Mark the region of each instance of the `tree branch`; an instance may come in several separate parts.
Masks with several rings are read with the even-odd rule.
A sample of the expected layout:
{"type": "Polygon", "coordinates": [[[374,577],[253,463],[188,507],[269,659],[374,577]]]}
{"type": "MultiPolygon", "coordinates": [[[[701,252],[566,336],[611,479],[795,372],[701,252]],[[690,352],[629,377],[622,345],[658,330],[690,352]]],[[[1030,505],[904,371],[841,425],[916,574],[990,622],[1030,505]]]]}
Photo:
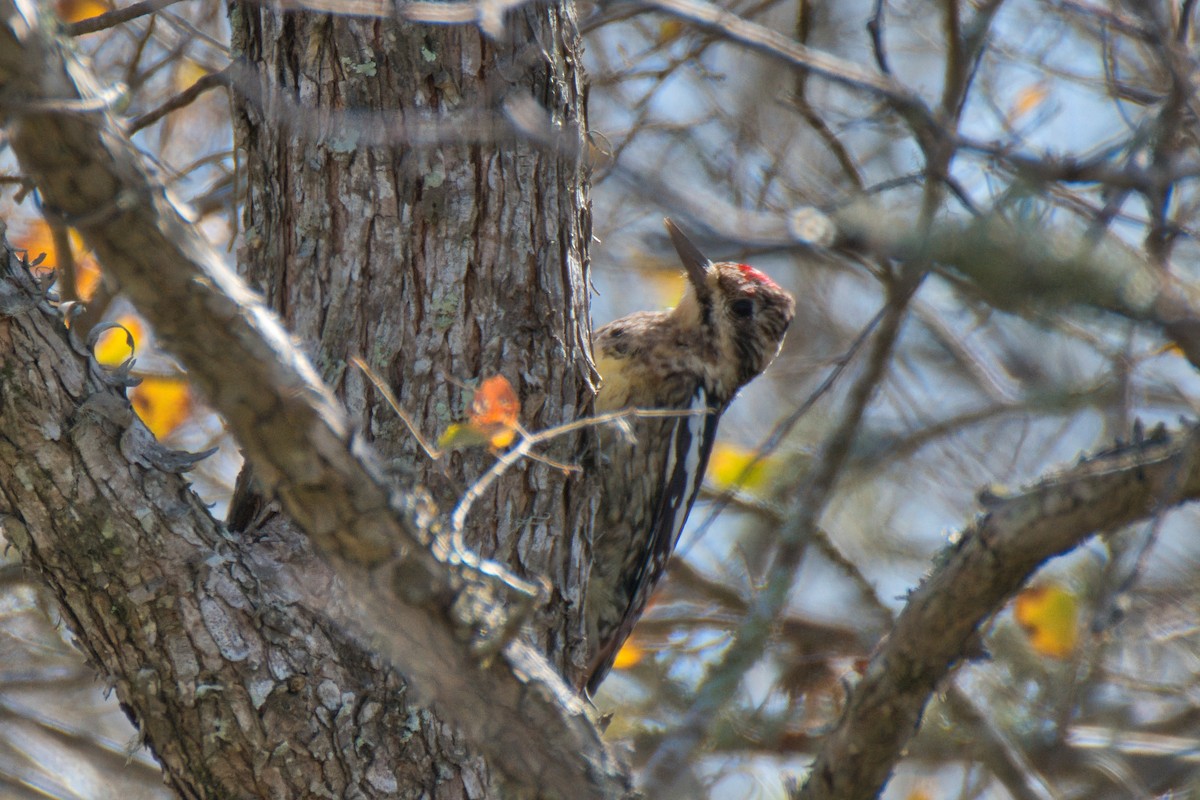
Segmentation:
{"type": "Polygon", "coordinates": [[[844,800],[878,796],[908,740],[916,730],[929,697],[956,666],[971,655],[979,627],[1048,559],[1072,549],[1094,533],[1127,525],[1200,496],[1200,425],[1171,436],[1165,434],[1100,454],[1021,493],[1006,497],[983,494],[984,516],[962,532],[943,559],[943,565],[912,594],[894,629],[878,650],[851,695],[838,727],[825,741],[798,800],[844,800]]]}
{"type": "Polygon", "coordinates": [[[744,19],[705,0],[640,0],[648,7],[694,24],[727,40],[740,43],[751,49],[794,67],[804,69],[835,83],[863,91],[888,101],[903,116],[920,121],[919,128],[933,130],[938,128],[929,109],[919,97],[888,75],[868,72],[854,63],[803,45],[774,30],[744,19]]]}
{"type": "Polygon", "coordinates": [[[520,585],[495,564],[472,569],[470,554],[453,553],[442,543],[443,558],[433,555],[414,501],[396,497],[350,431],[342,411],[274,318],[177,212],[145,172],[136,153],[106,113],[76,114],[98,95],[94,79],[68,48],[22,4],[0,3],[0,80],[14,153],[38,187],[48,212],[79,230],[105,266],[225,418],[263,483],[322,551],[360,608],[356,611],[328,610],[365,633],[423,697],[431,702],[518,787],[575,796],[612,798],[625,792],[626,778],[589,720],[583,704],[540,656],[519,642],[493,643],[501,657],[485,664],[477,646],[483,613],[520,585]]]}
{"type": "Polygon", "coordinates": [[[913,232],[913,224],[866,202],[841,209],[833,215],[837,230],[835,249],[870,253],[881,258],[909,260],[923,253],[952,276],[965,277],[988,303],[1000,308],[1028,308],[1031,302],[1046,305],[1079,305],[1102,309],[1157,326],[1180,347],[1192,365],[1200,368],[1200,290],[1135,254],[1111,236],[1094,243],[1065,230],[1008,218],[997,210],[970,221],[940,221],[931,227],[927,237],[913,232]]]}
{"type": "Polygon", "coordinates": [[[174,95],[161,105],[131,121],[127,127],[127,134],[131,136],[140,130],[153,124],[171,112],[187,106],[193,102],[205,92],[218,87],[229,87],[231,83],[227,68],[222,70],[204,75],[186,89],[174,95]]]}

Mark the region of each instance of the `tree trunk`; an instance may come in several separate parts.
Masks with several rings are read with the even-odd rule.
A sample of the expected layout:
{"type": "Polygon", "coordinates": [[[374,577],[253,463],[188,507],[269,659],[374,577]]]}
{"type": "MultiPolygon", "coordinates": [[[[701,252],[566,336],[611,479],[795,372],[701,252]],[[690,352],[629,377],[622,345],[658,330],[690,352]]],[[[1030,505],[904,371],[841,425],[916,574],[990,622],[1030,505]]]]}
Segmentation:
{"type": "MultiPolygon", "coordinates": [[[[248,91],[236,144],[247,156],[249,180],[241,270],[278,312],[381,455],[448,511],[494,459],[486,454],[457,454],[433,462],[349,359],[359,355],[391,385],[403,408],[430,439],[464,416],[474,382],[497,373],[509,378],[522,403],[521,424],[534,431],[577,418],[590,404],[589,309],[584,255],[591,227],[587,191],[578,161],[520,141],[491,116],[506,98],[530,93],[563,126],[576,153],[585,131],[580,47],[570,6],[525,6],[508,16],[501,42],[489,40],[475,25],[437,27],[282,12],[254,2],[234,7],[234,50],[255,66],[262,81],[248,91]],[[344,130],[319,142],[279,122],[285,105],[327,115],[349,108],[344,130]],[[414,147],[402,125],[439,117],[457,120],[462,128],[441,125],[445,141],[414,147]],[[392,147],[356,147],[352,140],[366,128],[382,127],[395,139],[392,147]],[[482,122],[486,141],[461,143],[482,122]]],[[[581,621],[582,577],[591,504],[585,482],[544,464],[525,462],[473,506],[465,542],[482,555],[506,563],[524,577],[550,579],[554,592],[534,641],[569,678],[585,667],[581,621]]],[[[558,462],[578,461],[580,439],[564,437],[549,453],[558,462]]]]}
{"type": "MultiPolygon", "coordinates": [[[[350,633],[332,626],[310,598],[327,596],[332,575],[305,538],[279,514],[259,514],[255,528],[230,535],[208,517],[183,480],[159,470],[162,454],[140,439],[122,398],[96,389],[51,318],[8,303],[0,320],[0,366],[6,377],[0,396],[0,513],[6,535],[53,587],[82,646],[108,676],[181,797],[498,797],[496,773],[430,712],[412,705],[404,681],[350,633]]],[[[462,413],[466,399],[461,384],[498,371],[510,379],[522,400],[522,424],[533,430],[576,417],[591,400],[585,251],[589,228],[586,186],[574,160],[509,140],[429,147],[347,148],[345,141],[288,134],[270,105],[249,105],[238,135],[250,165],[243,270],[266,293],[404,485],[426,486],[444,513],[491,462],[491,456],[466,453],[431,463],[346,359],[359,354],[394,386],[401,402],[430,436],[462,413]]],[[[495,107],[509,91],[530,91],[574,137],[584,131],[577,41],[569,9],[522,9],[506,19],[506,45],[486,40],[473,28],[426,28],[238,7],[234,11],[235,46],[261,71],[260,97],[290,96],[302,109],[363,111],[495,107]]],[[[572,682],[583,667],[581,611],[594,492],[589,482],[538,463],[520,464],[473,506],[467,544],[553,587],[528,633],[572,682]]],[[[577,461],[584,442],[564,439],[549,454],[558,461],[577,461]]]]}
{"type": "MultiPolygon", "coordinates": [[[[359,355],[390,384],[402,407],[429,439],[463,416],[478,379],[498,373],[509,379],[522,402],[521,422],[534,431],[577,418],[590,404],[589,309],[584,255],[591,228],[587,188],[576,159],[537,149],[496,124],[481,142],[462,141],[510,93],[528,92],[575,136],[585,133],[582,76],[576,68],[580,48],[570,7],[527,6],[508,16],[503,41],[490,41],[474,26],[430,27],[282,12],[257,4],[241,4],[233,8],[234,51],[260,70],[261,82],[247,90],[236,135],[248,162],[249,189],[244,216],[246,244],[239,254],[240,269],[282,317],[378,451],[401,476],[429,490],[441,512],[448,512],[494,459],[488,454],[466,453],[430,460],[394,412],[348,360],[359,355]],[[289,110],[315,106],[315,114],[342,115],[343,131],[321,142],[297,132],[289,110]],[[463,128],[441,125],[445,140],[426,146],[410,146],[408,123],[436,118],[438,111],[457,116],[463,128]],[[347,146],[364,129],[384,129],[395,146],[347,146]]],[[[465,538],[468,548],[507,564],[523,577],[547,580],[552,592],[528,633],[571,683],[586,669],[582,603],[594,491],[588,482],[541,463],[525,462],[516,466],[473,506],[465,538]]],[[[411,786],[433,794],[456,772],[467,786],[487,782],[486,764],[456,758],[453,732],[430,715],[418,713],[416,737],[433,746],[413,756],[411,786]]],[[[285,519],[265,514],[249,524],[291,541],[298,538],[285,519]]],[[[559,462],[576,462],[582,449],[580,436],[558,441],[549,454],[559,462]]]]}

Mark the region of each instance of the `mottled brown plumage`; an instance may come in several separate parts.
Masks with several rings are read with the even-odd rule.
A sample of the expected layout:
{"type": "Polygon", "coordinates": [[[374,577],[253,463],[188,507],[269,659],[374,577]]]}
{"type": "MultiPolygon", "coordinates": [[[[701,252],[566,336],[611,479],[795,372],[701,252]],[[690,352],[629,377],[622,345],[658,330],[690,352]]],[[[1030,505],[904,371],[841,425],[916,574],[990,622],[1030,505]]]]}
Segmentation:
{"type": "Polygon", "coordinates": [[[758,270],[743,264],[709,262],[670,219],[665,223],[687,272],[689,285],[678,307],[667,311],[634,313],[600,328],[593,339],[597,365],[603,381],[595,406],[601,412],[630,408],[690,410],[696,413],[664,418],[641,418],[632,422],[632,438],[610,429],[600,432],[601,507],[597,519],[586,612],[592,653],[587,689],[594,693],[641,613],[672,552],[702,479],[719,418],[739,389],[763,371],[777,353],[794,312],[794,298],[758,270]]]}

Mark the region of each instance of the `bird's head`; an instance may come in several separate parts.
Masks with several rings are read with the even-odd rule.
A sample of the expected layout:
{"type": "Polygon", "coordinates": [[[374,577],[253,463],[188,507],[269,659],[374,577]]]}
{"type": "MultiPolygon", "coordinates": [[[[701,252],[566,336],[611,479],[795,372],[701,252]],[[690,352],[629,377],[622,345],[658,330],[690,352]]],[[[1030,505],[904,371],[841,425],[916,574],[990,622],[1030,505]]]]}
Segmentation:
{"type": "Polygon", "coordinates": [[[730,262],[713,262],[701,253],[674,222],[667,218],[665,223],[674,246],[687,272],[690,287],[675,313],[689,318],[686,327],[698,326],[711,337],[716,363],[733,366],[736,374],[720,377],[732,381],[731,394],[761,373],[778,353],[787,329],[795,314],[795,298],[762,272],[748,265],[730,262]]]}

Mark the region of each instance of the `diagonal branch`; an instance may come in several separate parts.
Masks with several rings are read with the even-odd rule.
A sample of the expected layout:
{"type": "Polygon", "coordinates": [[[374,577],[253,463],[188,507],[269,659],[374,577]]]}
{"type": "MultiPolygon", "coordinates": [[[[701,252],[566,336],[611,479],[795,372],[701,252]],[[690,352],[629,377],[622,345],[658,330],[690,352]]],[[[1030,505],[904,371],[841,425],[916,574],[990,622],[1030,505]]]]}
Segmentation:
{"type": "Polygon", "coordinates": [[[484,664],[475,647],[477,615],[463,619],[463,609],[487,608],[520,585],[491,564],[485,574],[434,556],[412,505],[401,509],[362,444],[353,440],[342,410],[273,316],[171,205],[107,112],[95,110],[96,84],[90,73],[26,2],[0,1],[0,95],[13,149],[42,196],[46,210],[77,229],[227,421],[261,480],[321,551],[362,608],[336,621],[356,626],[395,665],[421,697],[431,702],[517,786],[574,796],[613,797],[624,792],[625,777],[572,692],[540,656],[518,642],[504,644],[500,657],[484,664]]]}
{"type": "Polygon", "coordinates": [[[839,725],[825,741],[798,800],[821,800],[877,797],[918,724],[928,699],[952,670],[971,654],[979,626],[1012,595],[1043,562],[1075,547],[1095,533],[1133,523],[1200,496],[1200,425],[1173,435],[1161,434],[1096,456],[1021,493],[1006,497],[983,494],[984,515],[961,533],[937,570],[913,593],[890,635],[876,652],[851,696],[839,725]]]}
{"type": "Polygon", "coordinates": [[[228,68],[202,76],[186,89],[174,95],[161,105],[131,121],[126,129],[129,136],[155,123],[170,113],[191,104],[204,93],[212,89],[220,87],[229,87],[231,83],[228,68]]]}
{"type": "Polygon", "coordinates": [[[924,253],[950,278],[965,279],[987,302],[1001,309],[1028,307],[1030,300],[1046,307],[1076,305],[1108,310],[1133,320],[1156,325],[1179,346],[1191,364],[1200,368],[1200,288],[1171,271],[1158,268],[1111,236],[1094,243],[1067,228],[1055,228],[1030,220],[1012,219],[997,209],[967,222],[951,219],[932,225],[927,237],[914,230],[911,222],[866,201],[838,210],[832,219],[837,229],[835,249],[850,252],[867,252],[879,257],[906,260],[924,253]]]}

